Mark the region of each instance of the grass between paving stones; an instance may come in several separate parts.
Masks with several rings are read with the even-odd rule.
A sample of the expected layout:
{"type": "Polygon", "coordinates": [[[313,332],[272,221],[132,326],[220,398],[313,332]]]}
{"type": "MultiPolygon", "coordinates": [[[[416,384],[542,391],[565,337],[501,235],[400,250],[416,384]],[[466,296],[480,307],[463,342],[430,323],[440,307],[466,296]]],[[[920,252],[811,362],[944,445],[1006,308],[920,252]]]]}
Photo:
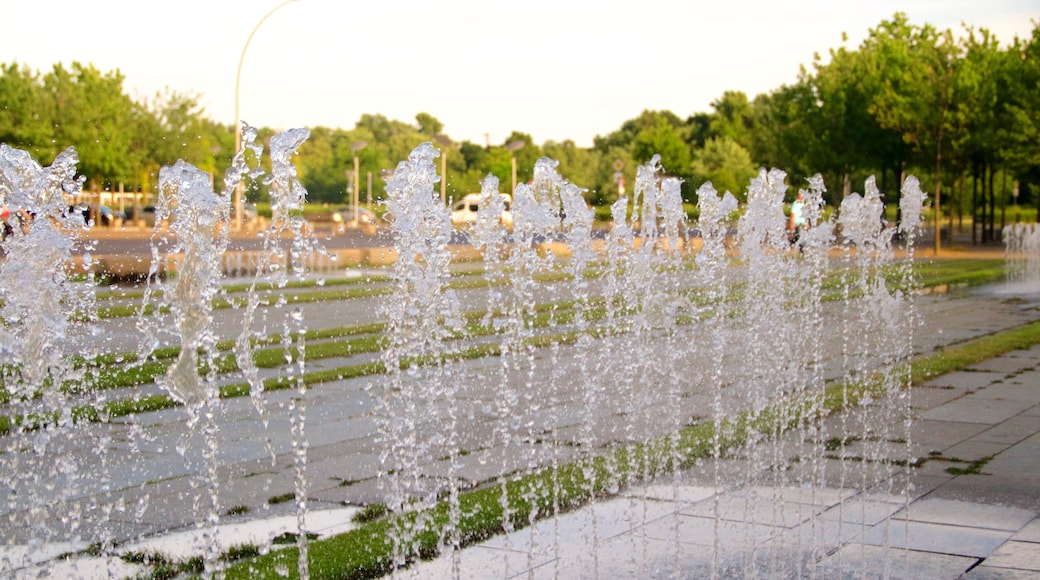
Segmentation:
{"type": "MultiPolygon", "coordinates": [[[[458,497],[460,520],[452,526],[450,505],[444,500],[428,512],[393,514],[365,523],[353,531],[311,543],[309,550],[310,578],[373,578],[387,574],[393,569],[391,533],[412,529],[413,544],[405,548],[412,561],[435,557],[446,542],[455,541],[461,548],[505,531],[505,504],[512,529],[521,529],[538,520],[582,506],[600,496],[609,495],[624,486],[674,470],[686,468],[711,455],[717,446],[722,454],[743,444],[752,433],[774,436],[795,427],[854,406],[866,398],[885,394],[891,387],[891,380],[879,374],[851,383],[828,385],[822,394],[774,404],[756,413],[746,412],[717,426],[709,421],[685,428],[674,435],[615,449],[602,455],[512,478],[506,484],[506,498],[498,485],[463,493],[458,497]]],[[[907,367],[894,369],[891,376],[910,378],[910,386],[1004,353],[1040,344],[1040,321],[948,348],[939,353],[910,362],[907,367]]],[[[288,548],[236,564],[227,571],[227,578],[280,578],[286,569],[295,578],[298,554],[295,548],[288,548]]],[[[980,460],[963,471],[967,473],[980,470],[985,460],[980,460]]]]}

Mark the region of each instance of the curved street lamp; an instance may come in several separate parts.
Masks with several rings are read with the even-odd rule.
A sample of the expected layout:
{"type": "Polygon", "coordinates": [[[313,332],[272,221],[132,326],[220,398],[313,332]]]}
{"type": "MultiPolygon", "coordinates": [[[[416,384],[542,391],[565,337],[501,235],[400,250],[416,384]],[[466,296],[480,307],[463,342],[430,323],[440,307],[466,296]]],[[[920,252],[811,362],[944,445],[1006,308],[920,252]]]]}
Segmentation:
{"type": "MultiPolygon", "coordinates": [[[[254,35],[265,21],[279,9],[298,0],[286,0],[272,9],[262,17],[250,33],[242,49],[236,74],[235,95],[235,119],[233,129],[235,139],[234,144],[233,155],[237,154],[241,146],[241,124],[239,103],[240,95],[240,83],[242,68],[247,49],[254,35]]],[[[235,209],[234,230],[239,232],[242,228],[242,196],[243,186],[241,182],[236,186],[234,203],[235,209]]]]}

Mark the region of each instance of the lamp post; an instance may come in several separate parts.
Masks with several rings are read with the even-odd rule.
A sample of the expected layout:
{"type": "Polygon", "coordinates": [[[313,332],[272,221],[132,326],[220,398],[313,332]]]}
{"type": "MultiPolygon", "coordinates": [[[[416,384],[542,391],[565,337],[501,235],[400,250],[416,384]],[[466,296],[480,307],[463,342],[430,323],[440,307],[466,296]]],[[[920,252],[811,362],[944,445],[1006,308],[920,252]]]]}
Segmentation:
{"type": "MultiPolygon", "coordinates": [[[[241,146],[240,89],[240,83],[242,68],[247,49],[254,35],[263,23],[278,10],[297,0],[286,0],[272,9],[262,17],[250,33],[242,49],[237,68],[235,90],[235,119],[233,128],[234,136],[234,146],[233,155],[237,154],[241,146]]],[[[234,230],[239,232],[242,228],[242,196],[243,186],[240,181],[235,190],[234,207],[235,211],[234,224],[234,230]]]]}
{"type": "Polygon", "coordinates": [[[525,146],[525,142],[521,140],[515,140],[506,144],[506,149],[510,151],[511,155],[511,170],[512,186],[511,195],[515,193],[517,182],[517,165],[515,153],[517,151],[525,146]]]}
{"type": "Polygon", "coordinates": [[[360,186],[359,179],[360,173],[359,158],[357,152],[366,147],[367,141],[358,141],[351,144],[350,148],[353,155],[354,172],[353,177],[353,226],[357,228],[360,224],[360,209],[359,190],[360,186]]]}
{"type": "Polygon", "coordinates": [[[446,194],[447,175],[446,172],[448,149],[452,144],[452,141],[447,136],[440,134],[434,136],[434,140],[442,146],[441,163],[441,193],[442,203],[446,205],[447,201],[446,194]]]}

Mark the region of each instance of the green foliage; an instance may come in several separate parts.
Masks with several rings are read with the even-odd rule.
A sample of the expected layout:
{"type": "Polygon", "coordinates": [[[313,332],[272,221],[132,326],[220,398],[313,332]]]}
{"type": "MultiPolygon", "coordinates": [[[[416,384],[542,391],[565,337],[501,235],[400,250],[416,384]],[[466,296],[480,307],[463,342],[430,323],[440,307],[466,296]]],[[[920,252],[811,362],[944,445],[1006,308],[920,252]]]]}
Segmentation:
{"type": "Polygon", "coordinates": [[[757,175],[758,170],[747,151],[732,138],[723,136],[709,139],[701,149],[697,151],[695,159],[692,163],[693,172],[698,178],[698,186],[705,181],[710,181],[718,192],[728,191],[737,196],[740,201],[745,201],[746,188],[750,180],[757,175]]]}
{"type": "MultiPolygon", "coordinates": [[[[354,158],[359,161],[359,199],[377,204],[385,197],[385,179],[419,143],[433,141],[446,159],[446,195],[455,199],[477,190],[488,175],[496,176],[504,193],[511,187],[513,159],[519,183],[530,181],[536,160],[545,155],[558,161],[560,174],[586,191],[586,199],[599,209],[618,199],[621,180],[631,192],[637,168],[659,153],[665,172],[683,179],[683,200],[693,203],[693,191],[705,179],[740,196],[747,185],[748,166],[786,169],[793,185],[818,172],[825,177],[832,206],[872,174],[890,203],[897,200],[899,179],[908,172],[919,176],[925,190],[941,192],[940,207],[951,201],[953,213],[980,216],[993,237],[997,210],[1009,206],[1013,182],[1020,181],[1019,206],[1040,203],[1040,51],[1040,24],[1035,24],[1031,35],[1003,46],[989,31],[965,26],[962,35],[913,22],[901,12],[870,30],[860,46],[830,49],[828,59],[818,57],[794,82],[753,98],[737,90],[724,91],[711,105],[711,110],[682,118],[669,111],[644,111],[584,149],[569,141],[536,144],[528,134],[516,130],[501,143],[452,142],[443,123],[427,111],[418,113],[413,122],[394,121],[380,114],[363,114],[352,128],[313,127],[296,160],[298,174],[312,202],[341,205],[352,199],[354,158]],[[522,147],[511,152],[505,145],[522,141],[522,147]]],[[[166,91],[141,104],[124,95],[120,72],[103,73],[90,65],[57,66],[43,74],[13,63],[0,66],[0,141],[29,151],[44,164],[69,145],[79,152],[80,168],[90,187],[113,187],[122,182],[128,191],[155,192],[158,169],[181,158],[213,174],[216,184],[232,158],[233,130],[207,119],[196,95],[166,91]]],[[[265,185],[250,182],[246,193],[250,200],[263,201],[265,185]]],[[[260,127],[262,139],[273,132],[260,127]]]]}

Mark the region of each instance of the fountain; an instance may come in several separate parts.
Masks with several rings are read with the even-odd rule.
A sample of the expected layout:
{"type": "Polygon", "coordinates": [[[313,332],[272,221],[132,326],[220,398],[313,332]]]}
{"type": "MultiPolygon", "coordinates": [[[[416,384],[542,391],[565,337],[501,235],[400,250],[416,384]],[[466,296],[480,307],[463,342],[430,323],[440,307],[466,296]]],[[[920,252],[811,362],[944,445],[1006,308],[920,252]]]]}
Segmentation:
{"type": "MultiPolygon", "coordinates": [[[[475,277],[452,261],[450,215],[435,193],[437,149],[424,143],[399,165],[386,187],[396,261],[371,301],[382,341],[378,358],[313,379],[308,352],[307,308],[294,298],[289,276],[302,283],[308,255],[325,253],[298,216],[305,195],[289,159],[308,134],[294,129],[271,139],[273,220],[255,277],[240,297],[221,285],[220,262],[226,250],[230,192],[248,175],[257,181],[263,173],[239,152],[218,195],[206,175],[183,163],[162,170],[159,213],[171,222],[167,256],[154,244],[152,276],[137,311],[143,344],[138,353],[108,352],[90,334],[92,315],[76,316],[78,342],[98,345],[88,365],[62,347],[69,315],[93,308],[91,281],[72,283],[66,271],[73,236],[53,227],[65,219],[52,196],[77,188],[71,151],[28,181],[6,167],[33,165],[7,147],[0,200],[36,195],[33,226],[5,242],[4,285],[3,372],[7,419],[2,461],[9,543],[27,548],[3,553],[0,571],[37,571],[39,549],[122,555],[157,528],[142,525],[180,506],[192,513],[164,525],[202,530],[198,571],[207,575],[273,573],[307,577],[316,561],[341,548],[336,538],[311,542],[319,513],[361,489],[388,512],[374,524],[387,535],[359,550],[354,570],[410,575],[467,573],[464,547],[505,531],[502,572],[530,569],[547,554],[562,555],[573,541],[564,514],[597,498],[706,490],[703,518],[713,533],[710,544],[651,564],[644,573],[684,575],[816,576],[830,573],[831,532],[862,524],[854,518],[823,519],[818,508],[825,500],[840,513],[867,509],[868,493],[904,498],[910,454],[906,367],[915,326],[909,262],[896,260],[891,241],[898,230],[911,250],[924,197],[915,179],[907,179],[901,197],[904,220],[899,229],[882,225],[883,203],[873,180],[842,203],[838,217],[824,218],[822,178],[812,177],[803,193],[810,228],[792,245],[785,232],[786,174],[763,170],[749,185],[746,205],[706,184],[698,190],[698,221],[687,224],[677,179],[667,176],[657,156],[639,168],[632,196],[616,200],[610,230],[597,233],[580,188],[558,174],[556,161],[539,160],[532,183],[516,187],[511,230],[499,220],[503,204],[495,177],[486,178],[470,240],[485,258],[475,277]],[[277,512],[273,499],[256,498],[282,481],[291,488],[294,550],[257,549],[260,557],[235,566],[226,563],[229,544],[220,535],[233,495],[277,512]],[[332,479],[309,449],[343,444],[325,424],[348,397],[363,410],[339,431],[361,431],[358,448],[378,459],[369,470],[341,456],[332,479]],[[117,395],[91,385],[115,380],[97,365],[127,365],[154,378],[129,388],[135,405],[152,396],[163,405],[125,415],[112,411],[117,395]],[[63,295],[44,301],[47,333],[23,322],[50,282],[63,295]],[[789,516],[807,524],[807,537],[762,539],[761,529],[781,526],[789,516]],[[20,271],[14,256],[45,249],[50,270],[20,271]],[[523,554],[507,548],[521,530],[534,548],[523,554]],[[265,348],[274,348],[282,362],[261,368],[265,348]],[[164,263],[176,263],[176,276],[164,281],[159,274],[164,263]],[[882,275],[894,267],[904,275],[897,288],[882,275]],[[65,513],[57,529],[41,514],[65,513]],[[12,280],[33,277],[42,285],[30,288],[12,280]],[[74,448],[54,442],[74,438],[87,442],[74,448]],[[895,446],[907,462],[886,461],[895,446]],[[289,390],[270,392],[273,377],[289,390]]],[[[617,570],[617,555],[592,551],[584,569],[606,576],[617,570]]],[[[586,548],[610,536],[614,522],[592,516],[586,548]]],[[[245,128],[245,147],[259,157],[255,131],[245,128]]],[[[376,533],[364,526],[348,539],[376,533]]],[[[349,349],[341,358],[365,356],[349,349]]]]}
{"type": "Polygon", "coordinates": [[[1006,225],[1002,231],[1005,245],[1005,251],[1008,262],[1008,283],[1034,283],[1040,279],[1040,227],[1035,223],[1023,223],[1018,222],[1006,225]]]}

